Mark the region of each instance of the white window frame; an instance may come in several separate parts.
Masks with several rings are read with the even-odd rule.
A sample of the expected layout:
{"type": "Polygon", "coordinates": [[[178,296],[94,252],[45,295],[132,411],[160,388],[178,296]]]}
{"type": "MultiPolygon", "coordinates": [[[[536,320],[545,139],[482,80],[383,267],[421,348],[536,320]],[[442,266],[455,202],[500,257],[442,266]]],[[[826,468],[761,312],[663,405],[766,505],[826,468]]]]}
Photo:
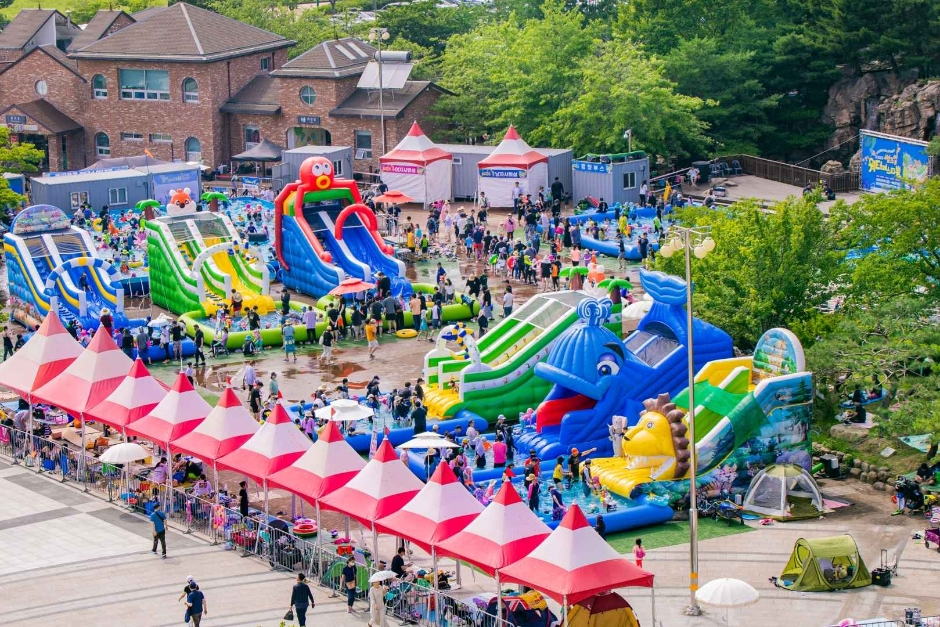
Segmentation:
{"type": "Polygon", "coordinates": [[[100,132],[94,136],[95,148],[95,152],[96,156],[103,157],[107,157],[111,155],[110,137],[106,134],[108,133],[100,132]],[[102,136],[107,139],[107,146],[100,146],[98,142],[99,138],[102,136]]]}
{"type": "Polygon", "coordinates": [[[78,210],[84,203],[89,201],[89,191],[72,191],[70,194],[70,198],[71,208],[74,210],[78,210]]]}
{"type": "Polygon", "coordinates": [[[108,95],[107,78],[102,74],[96,74],[93,78],[92,82],[93,88],[93,95],[94,99],[107,99],[108,95]],[[104,82],[104,88],[95,87],[95,80],[100,76],[104,82]]]}
{"type": "Polygon", "coordinates": [[[149,90],[145,87],[141,89],[133,88],[125,89],[121,87],[120,72],[125,70],[136,71],[143,71],[145,74],[145,86],[146,84],[146,72],[165,72],[169,80],[169,72],[165,70],[139,70],[136,68],[119,68],[118,88],[119,86],[120,99],[125,100],[158,101],[162,101],[166,102],[170,101],[170,90],[149,90]]]}
{"type": "Polygon", "coordinates": [[[150,143],[155,144],[167,144],[172,143],[172,135],[167,133],[151,133],[149,136],[150,143]]]}
{"type": "Polygon", "coordinates": [[[317,95],[316,89],[312,86],[308,85],[303,85],[299,91],[298,96],[302,104],[306,106],[312,106],[316,103],[317,95]],[[313,100],[308,103],[304,98],[304,91],[308,89],[313,93],[313,100]]]}
{"type": "Polygon", "coordinates": [[[622,181],[623,185],[622,189],[635,189],[637,186],[637,172],[633,171],[622,172],[624,179],[632,179],[632,185],[627,185],[628,181],[622,181]]]}
{"type": "Polygon", "coordinates": [[[343,163],[342,159],[337,161],[333,161],[334,176],[343,176],[343,163]]]}
{"type": "Polygon", "coordinates": [[[270,64],[271,58],[267,56],[263,56],[265,57],[261,57],[260,63],[261,67],[261,71],[268,71],[270,68],[270,64]]]}
{"type": "Polygon", "coordinates": [[[122,142],[143,142],[144,138],[142,133],[132,132],[121,132],[120,137],[122,142]]]}
{"type": "Polygon", "coordinates": [[[452,160],[452,165],[454,166],[458,166],[462,165],[462,157],[456,156],[454,156],[452,160]]]}
{"type": "Polygon", "coordinates": [[[201,162],[202,158],[201,151],[201,140],[193,136],[189,136],[184,141],[184,150],[185,160],[188,162],[201,162]],[[195,140],[199,145],[200,150],[197,152],[193,151],[189,151],[188,146],[191,139],[195,140]]]}
{"type": "Polygon", "coordinates": [[[357,159],[372,159],[372,132],[369,130],[354,130],[354,144],[355,154],[357,159]],[[370,148],[360,147],[359,142],[360,136],[365,136],[368,135],[370,148]]]}
{"type": "Polygon", "coordinates": [[[198,81],[191,77],[187,77],[182,81],[183,99],[183,103],[198,104],[199,102],[199,90],[198,81]],[[195,91],[186,91],[186,85],[188,81],[192,81],[196,85],[195,91]]]}
{"type": "Polygon", "coordinates": [[[120,205],[127,205],[127,187],[120,187],[118,188],[109,188],[108,192],[109,198],[109,206],[120,205]]]}

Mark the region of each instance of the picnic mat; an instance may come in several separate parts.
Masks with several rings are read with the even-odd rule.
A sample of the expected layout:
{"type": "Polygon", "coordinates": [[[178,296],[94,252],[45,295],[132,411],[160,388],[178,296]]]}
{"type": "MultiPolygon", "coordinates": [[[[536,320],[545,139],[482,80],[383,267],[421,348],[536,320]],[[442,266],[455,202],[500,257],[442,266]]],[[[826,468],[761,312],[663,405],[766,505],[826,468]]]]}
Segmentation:
{"type": "Polygon", "coordinates": [[[923,434],[921,435],[912,435],[899,437],[900,441],[914,449],[924,453],[928,452],[930,445],[930,434],[923,434]]]}

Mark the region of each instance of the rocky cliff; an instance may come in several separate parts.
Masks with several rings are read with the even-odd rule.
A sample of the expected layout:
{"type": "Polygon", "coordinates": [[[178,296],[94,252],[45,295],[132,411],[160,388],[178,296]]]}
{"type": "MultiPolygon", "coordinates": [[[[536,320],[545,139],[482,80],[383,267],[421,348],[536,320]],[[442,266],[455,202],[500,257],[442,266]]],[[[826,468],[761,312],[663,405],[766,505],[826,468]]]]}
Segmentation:
{"type": "Polygon", "coordinates": [[[931,80],[909,85],[897,96],[887,99],[878,106],[879,130],[886,133],[928,141],[935,135],[940,134],[940,80],[931,80]]]}

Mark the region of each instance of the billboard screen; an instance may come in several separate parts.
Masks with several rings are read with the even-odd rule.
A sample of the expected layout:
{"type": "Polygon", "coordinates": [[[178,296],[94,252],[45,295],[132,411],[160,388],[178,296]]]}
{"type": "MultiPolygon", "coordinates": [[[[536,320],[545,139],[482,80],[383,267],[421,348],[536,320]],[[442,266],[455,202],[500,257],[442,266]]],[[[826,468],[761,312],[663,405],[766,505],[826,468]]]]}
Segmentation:
{"type": "Polygon", "coordinates": [[[860,185],[862,190],[872,192],[884,192],[904,188],[911,182],[924,182],[929,177],[930,161],[926,151],[927,143],[915,140],[866,131],[862,131],[860,139],[861,146],[860,185]]]}

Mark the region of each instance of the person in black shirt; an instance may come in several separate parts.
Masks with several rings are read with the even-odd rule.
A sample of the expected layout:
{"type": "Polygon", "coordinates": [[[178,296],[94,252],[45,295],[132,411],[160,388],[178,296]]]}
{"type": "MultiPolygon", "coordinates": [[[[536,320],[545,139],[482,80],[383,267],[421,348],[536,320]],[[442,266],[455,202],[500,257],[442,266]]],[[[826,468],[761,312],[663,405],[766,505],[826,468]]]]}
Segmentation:
{"type": "Polygon", "coordinates": [[[488,320],[485,314],[481,311],[477,321],[479,328],[479,337],[483,337],[487,331],[488,327],[488,320]]]}
{"type": "Polygon", "coordinates": [[[204,351],[205,337],[201,326],[197,325],[194,337],[195,351],[195,363],[196,367],[199,367],[200,358],[204,367],[206,364],[206,359],[204,351]]]}
{"type": "Polygon", "coordinates": [[[290,302],[291,298],[289,293],[285,287],[281,294],[282,314],[286,316],[290,313],[290,302]]]}
{"type": "Polygon", "coordinates": [[[608,203],[601,197],[599,201],[597,212],[600,213],[605,213],[608,211],[609,207],[608,203]]]}
{"type": "Polygon", "coordinates": [[[243,518],[248,516],[249,510],[249,501],[247,489],[247,485],[245,481],[241,481],[239,484],[240,489],[239,492],[239,511],[243,518]]]}
{"type": "Polygon", "coordinates": [[[397,552],[396,556],[392,560],[390,570],[395,573],[399,579],[404,579],[410,575],[408,571],[412,564],[405,562],[405,556],[406,552],[405,548],[400,547],[397,552]]]}
{"type": "Polygon", "coordinates": [[[427,431],[427,410],[425,409],[420,401],[416,401],[411,416],[413,423],[413,433],[416,435],[427,431]]]}
{"type": "Polygon", "coordinates": [[[297,622],[300,627],[306,627],[306,616],[307,612],[310,608],[315,606],[315,601],[310,589],[306,582],[304,573],[298,573],[297,578],[297,582],[293,587],[291,597],[291,605],[294,609],[297,622]]]}
{"type": "Polygon", "coordinates": [[[170,330],[171,339],[173,344],[174,359],[182,360],[182,343],[184,332],[184,327],[180,324],[172,324],[170,330]]]}
{"type": "Polygon", "coordinates": [[[344,567],[341,572],[340,583],[340,587],[345,590],[347,601],[347,613],[353,612],[353,607],[356,596],[357,582],[357,569],[355,559],[349,556],[344,567]]]}
{"type": "Polygon", "coordinates": [[[255,419],[260,422],[260,416],[262,401],[262,394],[263,384],[259,381],[257,381],[249,393],[249,403],[250,409],[255,419]]]}

